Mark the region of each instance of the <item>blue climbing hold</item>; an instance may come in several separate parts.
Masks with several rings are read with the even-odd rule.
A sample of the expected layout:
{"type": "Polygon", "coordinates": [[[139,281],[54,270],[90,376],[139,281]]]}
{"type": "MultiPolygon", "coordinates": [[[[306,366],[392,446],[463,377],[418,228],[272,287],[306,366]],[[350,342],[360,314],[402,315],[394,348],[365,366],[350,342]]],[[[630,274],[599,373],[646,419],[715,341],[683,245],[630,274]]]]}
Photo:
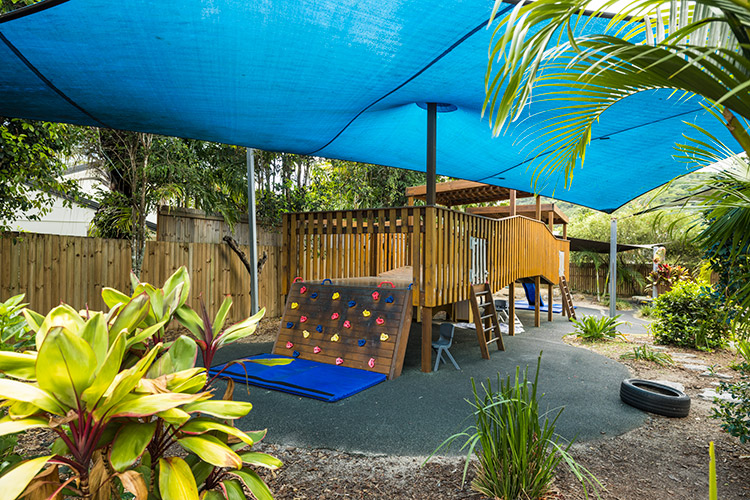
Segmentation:
{"type": "Polygon", "coordinates": [[[316,330],[317,332],[322,333],[323,331],[323,329],[322,325],[317,325],[316,330]]]}
{"type": "Polygon", "coordinates": [[[389,296],[384,300],[388,303],[392,303],[394,302],[394,298],[393,296],[389,296]]]}
{"type": "Polygon", "coordinates": [[[350,308],[355,306],[356,305],[355,300],[354,302],[353,300],[348,302],[348,307],[350,307],[350,308]]]}
{"type": "Polygon", "coordinates": [[[363,347],[366,343],[366,340],[364,339],[360,339],[358,342],[359,347],[363,347]]]}
{"type": "Polygon", "coordinates": [[[300,356],[300,352],[296,350],[294,351],[293,352],[293,357],[296,358],[300,356]]]}
{"type": "Polygon", "coordinates": [[[311,299],[316,299],[318,296],[318,294],[316,293],[312,293],[311,295],[311,299]]]}
{"type": "Polygon", "coordinates": [[[287,322],[286,325],[287,328],[290,329],[294,326],[293,322],[287,322]]]}

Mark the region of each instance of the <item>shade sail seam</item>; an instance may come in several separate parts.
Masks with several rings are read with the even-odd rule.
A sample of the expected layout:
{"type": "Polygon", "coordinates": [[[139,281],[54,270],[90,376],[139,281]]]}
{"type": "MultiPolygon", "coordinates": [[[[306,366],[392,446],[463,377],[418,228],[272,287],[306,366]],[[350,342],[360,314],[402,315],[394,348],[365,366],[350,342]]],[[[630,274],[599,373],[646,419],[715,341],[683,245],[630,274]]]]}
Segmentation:
{"type": "MultiPolygon", "coordinates": [[[[399,85],[371,103],[357,113],[333,138],[324,145],[315,150],[304,154],[309,155],[314,155],[332,144],[337,138],[341,136],[351,124],[365,112],[376,104],[394,93],[415,79],[436,63],[442,59],[469,38],[475,34],[484,26],[488,24],[488,20],[481,23],[463,36],[417,72],[399,85]]],[[[504,14],[515,6],[509,5],[497,14],[498,16],[504,14]]]]}
{"type": "MultiPolygon", "coordinates": [[[[683,116],[683,115],[694,114],[701,111],[701,108],[698,108],[666,117],[646,122],[609,133],[601,135],[591,139],[590,141],[599,140],[643,127],[666,121],[683,116]]],[[[500,176],[514,169],[527,164],[538,158],[548,155],[554,152],[556,150],[549,150],[538,154],[531,158],[522,161],[506,169],[476,180],[479,182],[483,182],[495,178],[502,179],[500,176]]]]}
{"type": "Polygon", "coordinates": [[[47,0],[20,8],[4,14],[0,14],[0,24],[45,10],[69,1],[70,0],[47,0]]]}
{"type": "Polygon", "coordinates": [[[66,101],[74,107],[93,120],[97,123],[106,128],[112,128],[94,116],[74,101],[57,87],[48,79],[22,54],[18,48],[14,45],[0,32],[0,38],[5,44],[16,56],[20,60],[46,85],[66,101]]]}

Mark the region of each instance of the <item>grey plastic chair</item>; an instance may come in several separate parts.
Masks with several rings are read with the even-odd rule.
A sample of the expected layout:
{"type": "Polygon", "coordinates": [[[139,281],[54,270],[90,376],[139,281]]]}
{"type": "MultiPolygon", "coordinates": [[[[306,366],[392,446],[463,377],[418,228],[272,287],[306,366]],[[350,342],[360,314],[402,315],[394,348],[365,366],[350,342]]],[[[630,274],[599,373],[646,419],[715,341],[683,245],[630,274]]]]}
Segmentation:
{"type": "Polygon", "coordinates": [[[438,370],[441,359],[444,363],[446,362],[443,357],[443,353],[448,357],[456,369],[457,370],[461,369],[449,351],[450,346],[451,348],[454,334],[455,325],[451,323],[442,323],[439,330],[440,338],[436,341],[432,343],[432,347],[437,353],[437,357],[434,369],[434,372],[438,370]]]}

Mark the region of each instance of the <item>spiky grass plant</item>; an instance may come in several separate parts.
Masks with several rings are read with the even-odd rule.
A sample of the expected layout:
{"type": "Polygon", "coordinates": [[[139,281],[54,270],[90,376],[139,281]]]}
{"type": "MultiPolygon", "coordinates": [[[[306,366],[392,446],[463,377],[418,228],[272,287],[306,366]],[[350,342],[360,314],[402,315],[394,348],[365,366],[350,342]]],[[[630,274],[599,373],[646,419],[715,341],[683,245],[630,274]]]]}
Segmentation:
{"type": "Polygon", "coordinates": [[[598,487],[602,486],[591,473],[576,463],[569,453],[572,442],[564,445],[559,444],[560,437],[554,432],[556,422],[562,412],[561,408],[551,420],[545,417],[541,425],[537,393],[538,380],[541,357],[540,353],[534,378],[531,383],[528,378],[528,366],[521,375],[520,367],[516,368],[515,381],[509,375],[504,382],[498,373],[497,383],[494,387],[490,379],[478,388],[473,378],[472,387],[474,401],[467,401],[472,405],[475,424],[465,430],[450,437],[439,446],[435,453],[459,438],[466,438],[462,448],[468,450],[462,479],[465,481],[471,456],[475,455],[478,461],[476,477],[472,483],[473,489],[491,498],[507,500],[544,498],[555,476],[555,469],[563,460],[582,484],[587,499],[589,488],[598,496],[598,487]]]}
{"type": "Polygon", "coordinates": [[[633,348],[633,352],[625,353],[620,356],[621,359],[628,359],[643,360],[653,362],[661,366],[669,366],[674,365],[674,359],[667,353],[656,351],[651,348],[646,344],[642,345],[642,346],[633,348]]]}
{"type": "Polygon", "coordinates": [[[580,320],[573,320],[576,330],[571,334],[585,341],[595,341],[607,339],[612,339],[619,336],[624,340],[627,340],[624,335],[617,331],[618,327],[626,322],[618,321],[621,315],[618,315],[611,318],[603,315],[599,317],[591,315],[582,317],[580,320]]]}

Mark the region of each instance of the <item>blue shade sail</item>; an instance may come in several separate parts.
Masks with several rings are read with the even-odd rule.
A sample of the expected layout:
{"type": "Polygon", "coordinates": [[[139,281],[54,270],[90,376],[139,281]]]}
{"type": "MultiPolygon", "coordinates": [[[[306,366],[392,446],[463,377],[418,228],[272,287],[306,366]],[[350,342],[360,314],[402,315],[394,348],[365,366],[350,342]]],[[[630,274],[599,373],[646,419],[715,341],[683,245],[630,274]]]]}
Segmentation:
{"type": "MultiPolygon", "coordinates": [[[[486,25],[493,3],[488,1],[394,0],[371,1],[289,0],[180,0],[114,2],[101,0],[50,0],[0,18],[0,115],[117,128],[214,141],[263,149],[344,159],[424,171],[426,158],[426,102],[444,103],[448,112],[438,113],[437,172],[442,175],[532,191],[532,148],[523,132],[532,128],[544,105],[532,105],[524,120],[502,137],[492,138],[487,118],[481,116],[490,35],[486,25]]],[[[691,130],[684,122],[698,123],[732,145],[731,137],[716,120],[701,109],[698,99],[669,98],[670,90],[642,93],[624,100],[605,113],[596,127],[584,167],[575,170],[571,187],[565,188],[564,172],[556,172],[535,186],[538,193],[601,210],[609,211],[693,168],[672,160],[673,143],[691,130]]],[[[607,20],[592,19],[586,30],[603,30],[607,20]]]]}

